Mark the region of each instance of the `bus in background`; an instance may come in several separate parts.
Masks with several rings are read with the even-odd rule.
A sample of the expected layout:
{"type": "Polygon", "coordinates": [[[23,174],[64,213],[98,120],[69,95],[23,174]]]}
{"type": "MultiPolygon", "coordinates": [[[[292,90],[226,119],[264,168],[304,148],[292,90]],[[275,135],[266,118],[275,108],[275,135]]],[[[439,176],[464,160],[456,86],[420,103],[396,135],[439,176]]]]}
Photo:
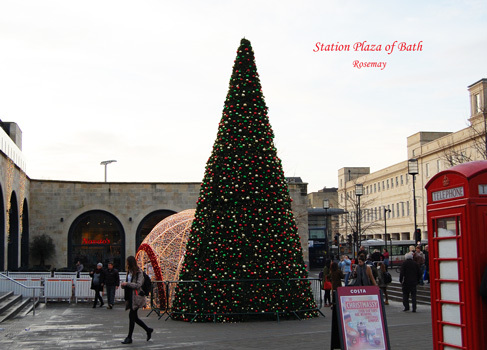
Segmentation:
{"type": "MultiPolygon", "coordinates": [[[[388,267],[400,266],[405,259],[405,254],[409,252],[409,246],[416,246],[415,240],[395,240],[387,241],[387,245],[384,240],[366,240],[361,242],[361,244],[370,255],[377,249],[382,254],[384,249],[388,250],[390,257],[390,266],[388,267]]],[[[422,240],[421,244],[423,247],[428,244],[428,240],[422,240]]]]}

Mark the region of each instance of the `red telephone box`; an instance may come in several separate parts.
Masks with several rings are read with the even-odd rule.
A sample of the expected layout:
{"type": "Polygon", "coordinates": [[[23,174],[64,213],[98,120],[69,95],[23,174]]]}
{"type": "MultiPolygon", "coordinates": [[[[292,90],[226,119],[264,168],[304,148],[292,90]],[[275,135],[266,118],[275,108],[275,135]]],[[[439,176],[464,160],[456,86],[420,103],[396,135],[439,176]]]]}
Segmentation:
{"type": "Polygon", "coordinates": [[[482,300],[479,294],[480,281],[487,263],[487,161],[476,161],[455,166],[434,176],[426,185],[428,203],[427,208],[429,255],[433,340],[435,349],[466,349],[470,350],[487,348],[487,305],[482,300]]]}

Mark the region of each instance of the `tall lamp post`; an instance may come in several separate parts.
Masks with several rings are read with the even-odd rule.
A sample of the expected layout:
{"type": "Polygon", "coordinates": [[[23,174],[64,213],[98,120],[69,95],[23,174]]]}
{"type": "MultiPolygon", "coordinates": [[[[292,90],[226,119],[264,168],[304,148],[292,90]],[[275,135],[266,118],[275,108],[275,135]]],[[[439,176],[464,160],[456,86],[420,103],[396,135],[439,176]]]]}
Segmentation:
{"type": "Polygon", "coordinates": [[[357,244],[357,253],[359,250],[359,248],[361,244],[361,215],[360,202],[360,198],[363,194],[363,184],[356,184],[355,189],[355,194],[357,197],[357,204],[358,202],[357,209],[357,237],[358,235],[357,244]]]}
{"type": "Polygon", "coordinates": [[[106,160],[108,161],[103,161],[99,164],[102,165],[106,166],[105,167],[104,171],[105,169],[104,175],[105,173],[104,182],[107,182],[107,165],[114,162],[118,162],[115,160],[106,160]]]}
{"type": "Polygon", "coordinates": [[[323,207],[325,210],[325,234],[326,240],[328,243],[327,259],[330,255],[330,242],[328,234],[328,227],[327,212],[330,207],[329,200],[330,199],[324,199],[323,202],[323,207]]]}
{"type": "Polygon", "coordinates": [[[416,242],[421,239],[418,235],[417,221],[416,217],[417,211],[416,197],[415,190],[415,178],[417,174],[419,174],[418,160],[414,158],[412,158],[408,160],[408,174],[413,176],[413,204],[414,226],[414,239],[416,242]]]}
{"type": "MultiPolygon", "coordinates": [[[[387,248],[387,213],[390,213],[391,211],[392,210],[388,209],[384,206],[384,239],[386,250],[387,248]]],[[[392,241],[391,243],[391,252],[392,250],[392,241]]],[[[390,264],[392,261],[391,259],[390,264]]],[[[392,254],[392,253],[393,252],[389,253],[392,254]]]]}

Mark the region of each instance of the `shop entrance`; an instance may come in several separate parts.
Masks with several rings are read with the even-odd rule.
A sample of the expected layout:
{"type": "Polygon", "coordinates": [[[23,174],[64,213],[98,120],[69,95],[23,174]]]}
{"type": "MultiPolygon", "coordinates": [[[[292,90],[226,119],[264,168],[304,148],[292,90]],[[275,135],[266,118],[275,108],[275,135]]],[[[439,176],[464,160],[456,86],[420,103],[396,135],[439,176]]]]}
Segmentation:
{"type": "Polygon", "coordinates": [[[100,210],[93,210],[80,215],[73,223],[70,228],[68,236],[68,261],[69,267],[73,268],[78,260],[82,262],[86,270],[93,269],[99,261],[106,267],[108,262],[112,261],[118,270],[124,270],[125,253],[125,234],[122,226],[119,220],[113,214],[100,210]]]}

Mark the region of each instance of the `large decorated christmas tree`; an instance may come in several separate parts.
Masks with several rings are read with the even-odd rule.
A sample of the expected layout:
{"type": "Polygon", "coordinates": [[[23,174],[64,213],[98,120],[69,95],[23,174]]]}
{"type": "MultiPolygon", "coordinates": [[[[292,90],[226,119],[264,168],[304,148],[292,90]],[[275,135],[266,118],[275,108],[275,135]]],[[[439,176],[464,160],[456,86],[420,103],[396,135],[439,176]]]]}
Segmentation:
{"type": "Polygon", "coordinates": [[[187,247],[180,280],[197,282],[180,282],[173,305],[173,318],[187,320],[240,320],[254,314],[315,316],[315,304],[308,280],[301,280],[307,277],[298,230],[291,208],[291,200],[280,160],[273,142],[274,135],[270,124],[250,41],[242,38],[234,65],[223,113],[213,150],[207,164],[187,247]]]}

